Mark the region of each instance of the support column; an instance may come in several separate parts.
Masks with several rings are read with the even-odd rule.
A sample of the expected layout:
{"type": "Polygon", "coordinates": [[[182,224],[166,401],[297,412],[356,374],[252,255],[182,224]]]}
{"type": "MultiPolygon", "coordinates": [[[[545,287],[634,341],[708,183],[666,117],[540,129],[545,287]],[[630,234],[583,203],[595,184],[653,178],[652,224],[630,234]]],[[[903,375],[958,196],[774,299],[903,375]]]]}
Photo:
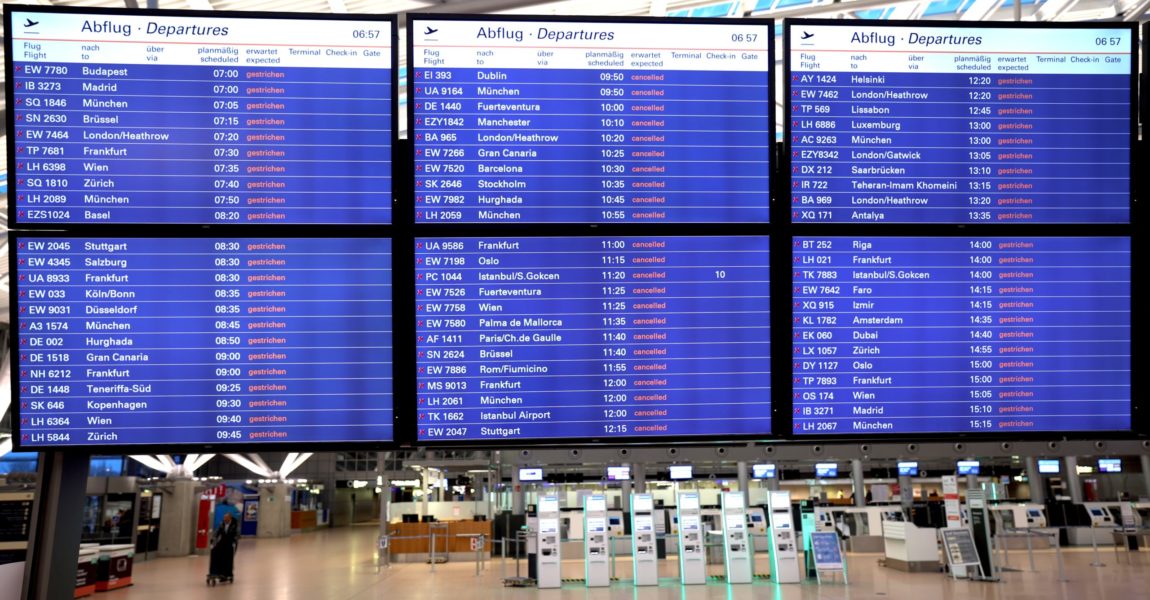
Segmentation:
{"type": "Polygon", "coordinates": [[[647,493],[647,489],[646,482],[644,464],[632,464],[632,471],[634,479],[634,491],[637,493],[647,493]]]}
{"type": "Polygon", "coordinates": [[[512,479],[511,483],[512,505],[512,515],[523,515],[525,512],[524,501],[525,497],[519,477],[519,469],[517,465],[512,465],[511,472],[512,479]]]}
{"type": "Polygon", "coordinates": [[[899,476],[898,479],[900,491],[900,504],[905,508],[911,507],[913,503],[913,490],[911,477],[907,476],[899,476]]]}
{"type": "Polygon", "coordinates": [[[337,487],[334,466],[334,460],[330,460],[324,470],[323,480],[324,488],[321,493],[320,497],[324,504],[324,507],[327,512],[328,527],[331,528],[335,527],[335,515],[337,500],[337,487]]]}
{"type": "Polygon", "coordinates": [[[387,474],[387,464],[390,452],[379,452],[377,455],[377,464],[376,473],[379,478],[381,491],[379,495],[380,496],[379,515],[379,531],[380,535],[387,535],[389,528],[389,506],[391,495],[391,489],[390,479],[387,474]]]}
{"type": "Polygon", "coordinates": [[[1030,494],[1030,501],[1034,503],[1045,504],[1045,491],[1043,477],[1038,468],[1036,456],[1026,457],[1026,469],[1030,494]]]}
{"type": "Polygon", "coordinates": [[[75,590],[75,577],[66,574],[75,574],[79,555],[79,545],[82,529],[82,519],[89,468],[89,456],[84,453],[60,452],[40,453],[38,468],[38,486],[33,505],[33,513],[24,574],[22,598],[40,600],[72,598],[75,590]]]}
{"type": "Polygon", "coordinates": [[[263,538],[268,537],[272,538],[287,537],[291,535],[291,505],[290,492],[287,484],[278,482],[259,486],[259,518],[257,524],[257,537],[263,538]]]}
{"type": "Polygon", "coordinates": [[[493,506],[496,480],[496,471],[489,470],[486,475],[486,479],[484,483],[484,493],[486,505],[486,510],[485,514],[488,520],[492,520],[494,516],[493,506]]]}
{"type": "Polygon", "coordinates": [[[1150,497],[1150,455],[1145,455],[1145,454],[1140,457],[1146,497],[1150,497]]]}
{"type": "Polygon", "coordinates": [[[385,478],[380,487],[381,491],[379,495],[379,528],[381,534],[386,534],[390,523],[389,510],[389,506],[391,494],[391,488],[390,481],[385,478]]]}
{"type": "Polygon", "coordinates": [[[749,486],[748,464],[744,461],[737,461],[737,472],[739,491],[744,495],[744,506],[750,507],[749,486]]]}
{"type": "Polygon", "coordinates": [[[1076,456],[1067,456],[1065,459],[1066,475],[1066,486],[1070,495],[1072,502],[1077,504],[1083,502],[1083,492],[1080,480],[1077,471],[1078,462],[1076,456]]]}
{"type": "Polygon", "coordinates": [[[161,512],[161,525],[159,533],[157,557],[185,557],[194,552],[198,501],[195,491],[195,483],[188,479],[177,479],[175,480],[162,480],[157,487],[157,494],[162,497],[161,512]]]}
{"type": "Polygon", "coordinates": [[[863,465],[861,459],[853,459],[851,462],[852,478],[852,485],[854,497],[854,506],[858,507],[862,507],[866,506],[866,491],[865,486],[863,465]]]}
{"type": "Polygon", "coordinates": [[[631,480],[622,481],[621,490],[621,508],[624,514],[629,514],[631,509],[631,495],[633,486],[631,480]]]}
{"type": "Polygon", "coordinates": [[[429,478],[430,471],[428,467],[425,466],[421,472],[421,487],[422,491],[421,500],[421,508],[420,512],[421,516],[421,520],[429,514],[429,503],[430,499],[429,478]]]}

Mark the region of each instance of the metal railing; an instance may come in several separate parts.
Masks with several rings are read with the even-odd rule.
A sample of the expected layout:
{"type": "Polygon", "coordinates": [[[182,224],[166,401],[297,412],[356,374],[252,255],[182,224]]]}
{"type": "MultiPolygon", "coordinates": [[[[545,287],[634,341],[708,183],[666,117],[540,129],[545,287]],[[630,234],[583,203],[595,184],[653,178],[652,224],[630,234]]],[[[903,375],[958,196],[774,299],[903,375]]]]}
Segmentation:
{"type": "Polygon", "coordinates": [[[521,575],[520,562],[529,535],[534,535],[535,532],[527,529],[516,530],[515,538],[504,538],[492,542],[500,544],[500,578],[505,586],[514,585],[518,586],[529,585],[534,581],[529,577],[521,575]],[[506,572],[507,553],[508,547],[514,543],[515,565],[515,577],[507,577],[506,572]]]}
{"type": "Polygon", "coordinates": [[[1038,527],[1034,528],[1020,528],[1004,529],[993,537],[992,554],[1003,553],[1001,571],[1016,570],[1009,567],[1009,539],[1025,538],[1030,572],[1037,572],[1034,556],[1032,540],[1038,538],[1047,538],[1050,544],[1055,550],[1059,581],[1066,581],[1061,550],[1060,532],[1065,527],[1038,527]]]}

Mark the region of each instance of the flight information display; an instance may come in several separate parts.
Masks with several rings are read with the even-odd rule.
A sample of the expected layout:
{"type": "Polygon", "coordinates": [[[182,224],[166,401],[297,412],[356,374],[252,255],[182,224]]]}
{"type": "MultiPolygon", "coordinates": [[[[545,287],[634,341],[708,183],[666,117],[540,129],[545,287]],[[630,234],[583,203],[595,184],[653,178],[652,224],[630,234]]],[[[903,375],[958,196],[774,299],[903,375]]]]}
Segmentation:
{"type": "Polygon", "coordinates": [[[1126,223],[1130,221],[1136,35],[1133,26],[1110,24],[1052,28],[939,25],[884,26],[851,21],[791,21],[787,24],[787,103],[792,213],[793,222],[995,223],[1126,223]]]}
{"type": "Polygon", "coordinates": [[[10,64],[9,153],[15,156],[11,185],[17,223],[176,223],[385,224],[391,222],[394,119],[393,18],[320,19],[219,17],[208,13],[57,11],[18,10],[10,11],[6,38],[10,64]]]}
{"type": "Polygon", "coordinates": [[[652,237],[470,238],[416,238],[418,441],[519,440],[554,438],[617,438],[769,434],[770,430],[770,326],[767,237],[652,237]]]}
{"type": "Polygon", "coordinates": [[[18,391],[19,444],[24,447],[160,444],[164,445],[287,442],[364,442],[393,440],[391,242],[387,239],[347,238],[20,238],[17,242],[18,391]]]}
{"type": "Polygon", "coordinates": [[[799,237],[794,240],[793,422],[795,435],[824,434],[1115,431],[1131,429],[1131,242],[1129,237],[1010,237],[799,237]]]}
{"type": "Polygon", "coordinates": [[[644,21],[448,20],[410,15],[409,36],[411,118],[415,156],[416,222],[520,222],[543,223],[630,222],[768,222],[773,141],[773,28],[771,20],[738,20],[703,22],[644,21]]]}

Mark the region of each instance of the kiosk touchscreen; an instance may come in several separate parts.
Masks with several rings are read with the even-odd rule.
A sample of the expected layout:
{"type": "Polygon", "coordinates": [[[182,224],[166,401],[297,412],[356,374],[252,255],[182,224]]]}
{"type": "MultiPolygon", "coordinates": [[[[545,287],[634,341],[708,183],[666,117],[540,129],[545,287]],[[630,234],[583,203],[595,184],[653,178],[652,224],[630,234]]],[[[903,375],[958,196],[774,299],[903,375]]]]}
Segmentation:
{"type": "Polygon", "coordinates": [[[679,495],[677,510],[678,516],[678,530],[680,549],[679,555],[681,579],[682,584],[704,584],[706,580],[706,561],[704,537],[701,515],[699,494],[695,492],[686,492],[679,495]]]}
{"type": "Polygon", "coordinates": [[[537,562],[537,585],[540,589],[561,587],[560,532],[560,518],[559,499],[555,496],[543,496],[538,499],[537,562]]]}
{"type": "Polygon", "coordinates": [[[631,499],[632,547],[634,578],[634,586],[656,585],[658,581],[658,561],[656,541],[656,526],[654,518],[654,508],[652,495],[647,493],[633,494],[631,499]]]}
{"type": "Polygon", "coordinates": [[[736,492],[725,492],[721,494],[722,514],[722,528],[724,541],[726,576],[728,583],[750,583],[753,575],[753,553],[747,528],[745,498],[742,491],[736,492]]]}
{"type": "Polygon", "coordinates": [[[1041,507],[1027,507],[1026,512],[1026,521],[1029,528],[1043,528],[1047,527],[1047,520],[1045,514],[1045,509],[1041,507]]]}
{"type": "Polygon", "coordinates": [[[608,546],[609,542],[606,497],[600,494],[584,495],[584,537],[585,579],[587,587],[602,587],[610,585],[608,546]]]}
{"type": "Polygon", "coordinates": [[[769,496],[770,508],[770,526],[772,578],[776,583],[796,583],[800,581],[800,572],[796,534],[791,510],[790,491],[772,491],[769,496]]]}

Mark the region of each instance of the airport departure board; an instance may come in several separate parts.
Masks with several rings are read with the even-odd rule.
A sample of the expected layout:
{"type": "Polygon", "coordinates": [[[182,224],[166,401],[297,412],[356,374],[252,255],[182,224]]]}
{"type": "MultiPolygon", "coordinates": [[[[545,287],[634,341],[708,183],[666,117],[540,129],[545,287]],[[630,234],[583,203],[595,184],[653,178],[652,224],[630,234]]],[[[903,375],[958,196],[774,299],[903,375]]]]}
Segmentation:
{"type": "Polygon", "coordinates": [[[418,441],[509,441],[568,438],[629,440],[642,437],[764,435],[770,432],[770,321],[767,237],[708,237],[631,236],[625,237],[590,237],[416,238],[418,441]]]}
{"type": "Polygon", "coordinates": [[[307,18],[219,16],[209,13],[122,11],[62,11],[53,6],[51,10],[11,9],[5,37],[9,62],[9,155],[15,157],[9,179],[14,189],[14,223],[324,224],[387,224],[392,220],[392,159],[396,95],[394,81],[394,17],[307,18]]]}
{"type": "Polygon", "coordinates": [[[131,238],[19,237],[15,242],[16,273],[18,442],[22,447],[297,442],[377,442],[393,440],[391,241],[384,238],[131,238]]]}
{"type": "Polygon", "coordinates": [[[1131,429],[1131,240],[1127,237],[1042,237],[1022,235],[1005,237],[799,237],[794,239],[794,435],[823,434],[990,433],[1118,431],[1131,429]]]}
{"type": "Polygon", "coordinates": [[[1054,27],[904,23],[903,27],[870,22],[790,20],[787,24],[787,131],[790,161],[792,221],[807,223],[1127,223],[1130,219],[1132,158],[1136,104],[1134,100],[1136,30],[1130,25],[1108,23],[1054,27]]]}
{"type": "Polygon", "coordinates": [[[478,19],[470,17],[438,18],[412,14],[409,26],[409,110],[415,162],[416,223],[602,223],[765,222],[769,220],[771,154],[775,139],[773,112],[773,22],[748,19],[713,21],[478,19]]]}

